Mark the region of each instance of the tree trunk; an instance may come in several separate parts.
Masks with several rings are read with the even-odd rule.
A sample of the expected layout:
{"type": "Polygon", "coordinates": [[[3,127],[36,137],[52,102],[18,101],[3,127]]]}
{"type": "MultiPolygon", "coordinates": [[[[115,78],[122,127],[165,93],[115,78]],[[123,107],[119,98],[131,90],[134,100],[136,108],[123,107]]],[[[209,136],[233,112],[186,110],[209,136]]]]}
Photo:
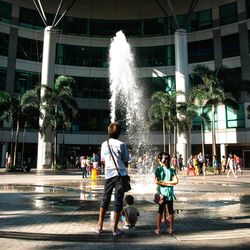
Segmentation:
{"type": "Polygon", "coordinates": [[[16,130],[15,143],[14,152],[13,165],[16,165],[17,154],[18,140],[20,128],[19,119],[17,122],[16,130]]]}
{"type": "Polygon", "coordinates": [[[174,139],[173,137],[174,141],[173,143],[174,145],[174,152],[172,153],[176,154],[176,143],[177,133],[177,129],[175,125],[174,128],[174,139]]]}
{"type": "Polygon", "coordinates": [[[201,136],[202,148],[202,152],[204,158],[205,156],[205,144],[204,140],[205,142],[204,137],[204,124],[202,120],[201,125],[201,136]]]}
{"type": "Polygon", "coordinates": [[[26,133],[27,122],[25,122],[23,134],[23,141],[22,146],[21,161],[21,166],[23,166],[23,162],[24,150],[25,141],[26,133]]]}
{"type": "Polygon", "coordinates": [[[168,152],[171,156],[171,128],[169,125],[169,134],[168,132],[169,136],[169,147],[168,152]]]}
{"type": "Polygon", "coordinates": [[[10,142],[11,140],[10,145],[10,154],[12,161],[12,166],[13,164],[13,148],[14,134],[14,130],[13,123],[12,121],[11,135],[10,142]]]}
{"type": "Polygon", "coordinates": [[[215,107],[213,104],[212,109],[212,155],[213,153],[212,157],[213,155],[217,156],[216,151],[216,141],[215,126],[215,107]]]}
{"type": "Polygon", "coordinates": [[[166,152],[166,140],[165,133],[166,135],[165,127],[165,123],[163,119],[163,142],[164,148],[164,152],[166,152]]]}

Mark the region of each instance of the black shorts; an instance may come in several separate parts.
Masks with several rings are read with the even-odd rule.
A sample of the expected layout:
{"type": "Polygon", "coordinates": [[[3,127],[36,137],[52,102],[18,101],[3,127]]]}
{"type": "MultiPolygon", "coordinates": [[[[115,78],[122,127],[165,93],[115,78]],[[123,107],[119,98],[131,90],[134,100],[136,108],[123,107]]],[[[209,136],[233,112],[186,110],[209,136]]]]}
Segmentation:
{"type": "Polygon", "coordinates": [[[107,179],[105,179],[104,187],[104,191],[102,200],[101,207],[105,209],[107,211],[109,207],[111,199],[111,194],[112,196],[113,189],[115,189],[115,194],[114,207],[114,211],[118,213],[122,211],[123,207],[123,204],[124,192],[119,191],[118,188],[118,184],[120,188],[120,186],[118,182],[119,176],[117,176],[107,179]]]}
{"type": "Polygon", "coordinates": [[[173,200],[166,200],[164,197],[164,202],[161,204],[159,204],[158,213],[162,215],[164,211],[164,209],[167,205],[168,212],[170,215],[174,214],[173,207],[173,200]]]}

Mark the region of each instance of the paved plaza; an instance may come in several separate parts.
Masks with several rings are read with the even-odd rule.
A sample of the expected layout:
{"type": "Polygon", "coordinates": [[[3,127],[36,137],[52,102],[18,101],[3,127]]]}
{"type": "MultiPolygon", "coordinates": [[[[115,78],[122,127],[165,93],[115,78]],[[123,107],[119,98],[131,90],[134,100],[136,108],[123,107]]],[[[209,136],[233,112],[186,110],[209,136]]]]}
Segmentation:
{"type": "MultiPolygon", "coordinates": [[[[245,170],[243,174],[236,178],[232,177],[228,178],[224,175],[193,176],[187,176],[182,172],[180,176],[180,182],[175,188],[177,199],[174,206],[175,210],[175,235],[169,235],[165,232],[167,228],[163,226],[163,232],[161,236],[153,235],[156,224],[157,205],[153,203],[153,196],[155,188],[153,175],[131,175],[133,189],[129,192],[135,196],[136,205],[140,212],[140,218],[135,229],[125,230],[123,235],[119,237],[113,237],[111,230],[113,221],[112,204],[110,210],[106,215],[103,234],[98,236],[92,233],[92,228],[96,225],[100,200],[103,190],[103,178],[101,177],[97,180],[81,179],[81,171],[53,172],[49,171],[39,172],[32,169],[31,173],[6,173],[1,170],[0,175],[0,249],[117,249],[121,250],[126,249],[231,249],[250,249],[250,171],[245,170]]],[[[122,221],[119,227],[122,228],[122,221]]]]}

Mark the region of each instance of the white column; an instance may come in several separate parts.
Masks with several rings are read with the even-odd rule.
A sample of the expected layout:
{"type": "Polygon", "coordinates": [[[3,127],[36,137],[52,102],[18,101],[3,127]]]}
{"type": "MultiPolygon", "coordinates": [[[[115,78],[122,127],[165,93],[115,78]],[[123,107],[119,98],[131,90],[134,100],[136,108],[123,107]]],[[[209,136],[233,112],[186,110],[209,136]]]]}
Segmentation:
{"type": "MultiPolygon", "coordinates": [[[[56,43],[56,31],[50,26],[46,27],[44,32],[43,51],[42,71],[41,78],[41,84],[46,85],[50,87],[54,87],[54,71],[55,65],[56,43]]],[[[52,147],[51,149],[52,141],[51,129],[47,129],[43,136],[39,133],[38,138],[38,142],[37,165],[37,169],[42,170],[46,166],[51,165],[51,155],[52,147]]],[[[41,98],[44,94],[44,88],[41,88],[41,98]]],[[[39,119],[39,125],[41,126],[43,119],[39,119]]],[[[42,108],[41,111],[44,115],[44,111],[42,108]]]]}
{"type": "MultiPolygon", "coordinates": [[[[176,91],[182,91],[183,93],[187,93],[189,92],[189,88],[188,65],[188,61],[187,38],[187,33],[185,29],[178,29],[175,33],[175,66],[176,64],[175,73],[176,87],[176,91]]],[[[185,163],[186,163],[188,155],[192,154],[191,153],[191,151],[190,138],[189,133],[184,134],[180,134],[177,130],[177,152],[178,154],[182,154],[184,162],[185,163]]],[[[185,95],[178,95],[176,101],[179,102],[186,102],[186,98],[185,95]]]]}
{"type": "Polygon", "coordinates": [[[220,153],[221,159],[219,160],[222,160],[222,156],[225,156],[227,159],[226,152],[226,145],[224,144],[220,144],[220,153]]]}

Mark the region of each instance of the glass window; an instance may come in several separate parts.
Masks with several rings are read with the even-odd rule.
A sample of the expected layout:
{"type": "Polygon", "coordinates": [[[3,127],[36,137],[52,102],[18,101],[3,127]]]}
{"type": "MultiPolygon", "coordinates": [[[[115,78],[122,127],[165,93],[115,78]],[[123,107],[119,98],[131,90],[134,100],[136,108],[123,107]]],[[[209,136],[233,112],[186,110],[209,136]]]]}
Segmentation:
{"type": "Polygon", "coordinates": [[[0,90],[4,90],[3,91],[5,90],[6,80],[7,69],[5,68],[0,67],[0,90]]]}
{"type": "Polygon", "coordinates": [[[237,92],[240,96],[240,91],[242,91],[244,87],[242,84],[242,79],[241,68],[231,68],[221,67],[218,72],[218,78],[225,92],[231,92],[235,94],[236,96],[237,92]]]}
{"type": "Polygon", "coordinates": [[[108,65],[108,48],[95,47],[91,47],[91,66],[94,67],[107,67],[108,65]]]}
{"type": "Polygon", "coordinates": [[[43,42],[37,40],[33,40],[25,38],[18,37],[17,52],[17,58],[27,60],[29,60],[41,62],[42,60],[42,54],[43,46],[43,42]]]}
{"type": "Polygon", "coordinates": [[[87,31],[88,23],[87,19],[73,17],[69,16],[66,16],[60,21],[58,26],[60,30],[62,30],[63,33],[66,34],[80,35],[87,34],[87,31]]]}
{"type": "Polygon", "coordinates": [[[250,0],[246,0],[246,8],[247,14],[247,18],[250,18],[250,0]]]}
{"type": "Polygon", "coordinates": [[[11,11],[12,7],[11,4],[1,1],[0,2],[0,22],[9,23],[10,23],[11,17],[11,11]]]}
{"type": "Polygon", "coordinates": [[[174,65],[175,58],[174,57],[174,48],[173,44],[168,46],[164,46],[146,47],[140,47],[134,48],[135,53],[136,63],[139,67],[143,67],[162,66],[167,66],[174,65]]]}
{"type": "MultiPolygon", "coordinates": [[[[19,25],[27,28],[40,30],[43,29],[44,29],[45,25],[42,20],[37,10],[28,9],[26,8],[20,7],[19,25]]],[[[54,16],[54,14],[45,13],[47,20],[49,24],[52,24],[54,16]]]]}
{"type": "Polygon", "coordinates": [[[139,36],[142,34],[142,30],[141,25],[142,21],[140,20],[98,20],[90,19],[89,22],[89,31],[90,35],[107,36],[114,36],[118,31],[122,30],[125,35],[128,36],[139,36]]]}
{"type": "Polygon", "coordinates": [[[4,33],[0,33],[0,55],[4,56],[8,56],[8,49],[9,39],[9,35],[4,33]]]}
{"type": "Polygon", "coordinates": [[[220,24],[223,25],[231,23],[236,22],[238,21],[237,6],[237,2],[233,2],[228,4],[220,6],[219,13],[220,11],[220,24]]]}
{"type": "Polygon", "coordinates": [[[110,114],[109,110],[95,110],[87,109],[89,110],[81,109],[78,112],[77,117],[76,117],[73,125],[72,126],[72,130],[77,131],[106,131],[108,126],[110,122],[110,117],[109,119],[110,114]]]}
{"type": "Polygon", "coordinates": [[[232,108],[228,107],[226,107],[227,126],[227,128],[244,128],[245,126],[245,119],[244,110],[244,106],[243,104],[239,104],[239,109],[236,113],[232,108]]]}
{"type": "Polygon", "coordinates": [[[15,76],[14,91],[22,94],[23,93],[27,90],[31,89],[40,82],[40,74],[39,74],[35,72],[30,72],[26,71],[16,70],[15,76]]]}
{"type": "Polygon", "coordinates": [[[212,12],[210,8],[209,10],[205,10],[193,13],[191,19],[190,23],[190,27],[189,30],[191,31],[195,31],[210,28],[212,27],[212,12]]]}
{"type": "Polygon", "coordinates": [[[168,19],[164,17],[160,17],[160,18],[151,19],[147,19],[143,20],[143,35],[148,36],[154,35],[173,34],[173,27],[169,24],[168,19]],[[171,26],[172,28],[172,29],[170,28],[171,26]]]}
{"type": "Polygon", "coordinates": [[[214,59],[213,46],[213,40],[211,39],[207,40],[205,40],[194,42],[188,43],[188,59],[189,63],[201,62],[205,61],[209,61],[214,59]]]}
{"type": "Polygon", "coordinates": [[[240,55],[239,38],[239,34],[231,34],[233,35],[224,36],[221,38],[222,42],[222,54],[223,58],[233,57],[234,56],[238,56],[240,55]]]}
{"type": "Polygon", "coordinates": [[[73,91],[73,93],[74,97],[79,98],[89,98],[89,78],[87,77],[74,77],[75,81],[75,82],[72,87],[73,91]]]}

